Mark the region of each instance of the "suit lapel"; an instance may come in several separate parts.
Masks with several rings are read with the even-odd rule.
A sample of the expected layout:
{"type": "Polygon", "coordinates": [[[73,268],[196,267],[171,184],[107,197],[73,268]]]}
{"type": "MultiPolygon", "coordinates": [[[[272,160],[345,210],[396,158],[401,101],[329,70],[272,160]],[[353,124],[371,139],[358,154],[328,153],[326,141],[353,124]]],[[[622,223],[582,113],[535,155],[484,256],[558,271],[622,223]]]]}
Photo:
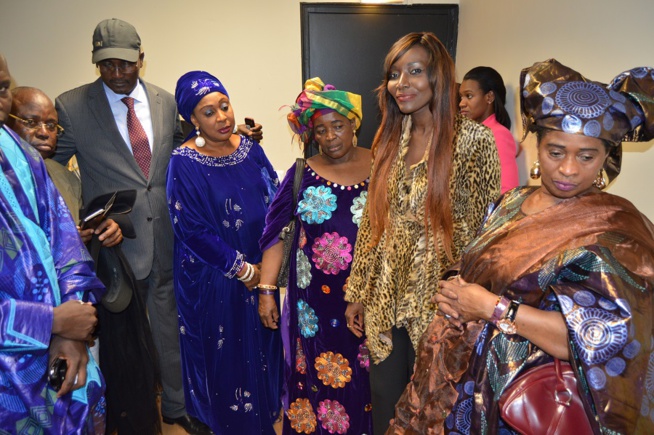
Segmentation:
{"type": "Polygon", "coordinates": [[[143,174],[128,146],[121,135],[116,125],[113,113],[110,106],[102,84],[102,80],[98,78],[89,91],[88,98],[88,105],[91,112],[95,117],[99,126],[111,143],[117,153],[128,163],[135,173],[141,180],[145,179],[143,174]]]}

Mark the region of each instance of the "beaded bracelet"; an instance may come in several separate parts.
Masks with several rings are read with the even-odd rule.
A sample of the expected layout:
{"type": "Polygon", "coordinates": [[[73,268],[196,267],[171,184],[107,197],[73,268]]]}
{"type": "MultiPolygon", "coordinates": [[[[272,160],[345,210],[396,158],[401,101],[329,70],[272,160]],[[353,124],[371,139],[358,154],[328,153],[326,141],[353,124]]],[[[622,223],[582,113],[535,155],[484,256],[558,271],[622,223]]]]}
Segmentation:
{"type": "Polygon", "coordinates": [[[272,290],[274,291],[279,289],[278,288],[276,285],[260,284],[257,286],[261,289],[272,290]]]}
{"type": "Polygon", "coordinates": [[[273,290],[271,290],[259,288],[259,289],[258,293],[261,295],[274,295],[276,292],[273,290]]]}

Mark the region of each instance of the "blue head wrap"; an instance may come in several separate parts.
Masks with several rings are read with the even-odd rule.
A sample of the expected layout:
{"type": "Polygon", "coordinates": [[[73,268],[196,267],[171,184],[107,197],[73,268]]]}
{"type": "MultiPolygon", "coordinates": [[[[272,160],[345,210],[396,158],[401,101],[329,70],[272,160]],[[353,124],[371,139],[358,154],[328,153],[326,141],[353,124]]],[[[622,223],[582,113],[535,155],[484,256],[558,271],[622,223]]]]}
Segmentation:
{"type": "Polygon", "coordinates": [[[203,71],[190,71],[180,77],[177,83],[175,93],[175,98],[180,115],[188,122],[191,123],[191,115],[193,111],[202,98],[207,95],[214,92],[218,92],[223,94],[229,98],[227,91],[220,81],[215,77],[207,72],[203,71]]]}

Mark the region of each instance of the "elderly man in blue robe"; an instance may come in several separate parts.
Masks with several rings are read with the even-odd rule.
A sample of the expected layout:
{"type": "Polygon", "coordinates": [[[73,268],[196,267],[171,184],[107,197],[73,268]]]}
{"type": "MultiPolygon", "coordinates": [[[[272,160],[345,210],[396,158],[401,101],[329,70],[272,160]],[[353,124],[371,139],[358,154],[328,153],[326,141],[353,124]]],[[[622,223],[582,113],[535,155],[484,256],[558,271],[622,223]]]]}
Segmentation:
{"type": "Polygon", "coordinates": [[[92,262],[82,242],[66,205],[47,174],[46,168],[39,154],[5,125],[11,108],[10,76],[6,60],[0,53],[0,395],[0,433],[14,433],[77,434],[104,433],[104,383],[98,367],[89,355],[87,346],[97,322],[95,309],[92,304],[100,300],[105,288],[93,273],[92,262]],[[48,381],[48,370],[60,360],[64,360],[61,385],[48,381]]]}

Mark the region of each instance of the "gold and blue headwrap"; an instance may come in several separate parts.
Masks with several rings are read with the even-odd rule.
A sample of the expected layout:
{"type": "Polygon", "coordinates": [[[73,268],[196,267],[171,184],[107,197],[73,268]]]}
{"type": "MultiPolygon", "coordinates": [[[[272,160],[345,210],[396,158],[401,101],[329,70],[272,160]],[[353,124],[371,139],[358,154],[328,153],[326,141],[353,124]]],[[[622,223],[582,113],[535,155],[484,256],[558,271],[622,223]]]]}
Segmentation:
{"type": "Polygon", "coordinates": [[[579,73],[553,59],[549,59],[522,70],[520,78],[521,90],[521,109],[523,121],[524,133],[542,128],[550,129],[602,139],[611,145],[605,170],[610,181],[620,173],[622,150],[621,141],[647,141],[654,137],[654,69],[647,67],[634,68],[620,74],[608,85],[588,80],[579,73]]]}
{"type": "Polygon", "coordinates": [[[291,107],[291,111],[287,116],[289,125],[293,132],[299,136],[304,143],[308,143],[312,135],[313,125],[313,121],[316,116],[320,116],[331,111],[334,111],[347,118],[355,121],[355,130],[361,126],[362,115],[361,96],[353,93],[337,90],[330,84],[325,85],[319,77],[306,80],[304,89],[297,98],[295,104],[291,107]]]}

